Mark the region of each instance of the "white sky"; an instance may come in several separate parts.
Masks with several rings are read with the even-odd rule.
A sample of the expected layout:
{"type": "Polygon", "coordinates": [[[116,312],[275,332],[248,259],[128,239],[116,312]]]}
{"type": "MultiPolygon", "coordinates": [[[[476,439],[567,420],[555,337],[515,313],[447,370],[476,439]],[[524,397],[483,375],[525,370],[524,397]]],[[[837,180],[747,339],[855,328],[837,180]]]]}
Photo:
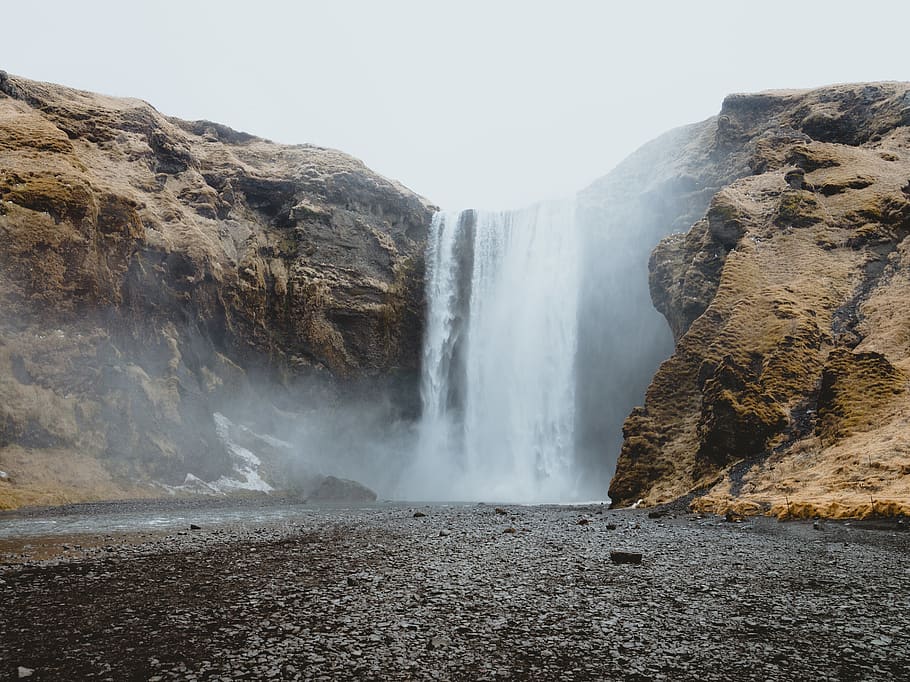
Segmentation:
{"type": "Polygon", "coordinates": [[[311,143],[338,148],[359,157],[378,172],[397,179],[443,207],[507,208],[574,192],[605,173],[631,151],[667,129],[713,115],[726,93],[857,81],[910,79],[910,3],[905,0],[848,2],[799,0],[623,2],[565,0],[537,1],[327,0],[299,2],[157,0],[153,2],[49,1],[4,3],[0,11],[0,69],[22,76],[110,94],[141,97],[164,113],[190,119],[206,118],[283,143],[311,143]]]}

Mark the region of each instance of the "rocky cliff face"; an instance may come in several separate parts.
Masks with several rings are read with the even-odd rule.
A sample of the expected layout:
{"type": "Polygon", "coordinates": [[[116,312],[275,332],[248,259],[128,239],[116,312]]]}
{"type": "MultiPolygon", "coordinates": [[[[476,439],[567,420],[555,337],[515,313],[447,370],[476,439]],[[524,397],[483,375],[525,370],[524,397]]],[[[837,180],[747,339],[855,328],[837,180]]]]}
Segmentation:
{"type": "MultiPolygon", "coordinates": [[[[355,381],[360,388],[413,380],[417,373],[422,329],[422,244],[432,210],[424,200],[340,152],[311,146],[282,146],[208,122],[188,122],[165,117],[143,101],[111,98],[0,74],[0,471],[0,505],[143,493],[128,481],[179,482],[189,470],[203,477],[223,474],[231,465],[213,425],[212,413],[234,400],[270,401],[285,409],[303,393],[312,400],[333,400],[355,381]],[[270,395],[264,395],[253,377],[266,377],[270,395]],[[306,389],[296,390],[296,377],[307,376],[306,389]]],[[[393,400],[397,410],[414,408],[393,400]]]]}
{"type": "MultiPolygon", "coordinates": [[[[416,410],[416,386],[423,322],[423,240],[433,207],[340,152],[309,146],[282,146],[211,123],[168,119],[141,101],[110,98],[0,74],[0,506],[161,493],[149,483],[180,484],[188,472],[210,481],[232,473],[246,449],[270,454],[265,473],[278,483],[296,475],[279,442],[254,430],[296,420],[301,406],[334,408],[354,395],[376,406],[364,431],[416,410]],[[246,428],[214,414],[234,409],[254,421],[246,428]]],[[[910,286],[910,84],[884,83],[728,97],[718,117],[663,135],[579,195],[579,215],[585,230],[584,319],[580,321],[577,434],[584,476],[603,474],[606,453],[623,442],[610,494],[617,505],[641,499],[652,505],[697,491],[696,509],[832,516],[910,512],[910,324],[903,308],[910,286]],[[645,401],[618,427],[658,363],[669,355],[647,389],[645,401]],[[671,232],[651,254],[649,295],[641,267],[654,243],[671,232]],[[651,300],[669,324],[644,314],[651,300]],[[617,386],[609,405],[603,404],[603,385],[617,386]]],[[[361,444],[318,429],[306,437],[319,446],[353,451],[361,444]]]]}
{"type": "Polygon", "coordinates": [[[623,426],[624,442],[609,496],[619,505],[642,498],[651,505],[697,491],[696,509],[838,516],[910,512],[910,433],[909,424],[910,322],[905,307],[910,288],[910,130],[910,84],[882,83],[727,97],[719,116],[688,140],[703,172],[714,179],[707,210],[688,231],[665,238],[650,256],[650,288],[655,306],[665,315],[676,340],[675,351],[654,376],[643,406],[633,410],[623,426]]]}

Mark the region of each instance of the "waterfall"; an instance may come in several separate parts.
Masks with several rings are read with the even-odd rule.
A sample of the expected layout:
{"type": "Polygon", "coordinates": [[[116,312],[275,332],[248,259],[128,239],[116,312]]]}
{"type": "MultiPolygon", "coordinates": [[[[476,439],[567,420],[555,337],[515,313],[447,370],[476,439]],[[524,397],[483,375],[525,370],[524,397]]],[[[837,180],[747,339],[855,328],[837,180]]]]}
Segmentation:
{"type": "Polygon", "coordinates": [[[433,219],[428,240],[426,281],[428,313],[423,355],[421,394],[423,409],[416,460],[402,491],[412,499],[487,500],[538,502],[567,500],[574,497],[575,362],[578,324],[579,244],[574,201],[544,203],[515,212],[438,212],[433,219]]]}

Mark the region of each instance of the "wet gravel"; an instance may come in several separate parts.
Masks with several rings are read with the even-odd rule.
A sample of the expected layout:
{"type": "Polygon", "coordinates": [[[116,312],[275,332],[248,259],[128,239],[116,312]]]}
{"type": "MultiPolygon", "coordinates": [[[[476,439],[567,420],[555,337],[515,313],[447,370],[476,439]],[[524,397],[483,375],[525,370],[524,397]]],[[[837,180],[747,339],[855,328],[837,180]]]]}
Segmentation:
{"type": "Polygon", "coordinates": [[[35,562],[8,546],[0,572],[0,676],[38,680],[347,680],[502,680],[910,680],[910,534],[892,522],[873,529],[845,523],[781,523],[766,518],[733,523],[687,515],[651,518],[643,511],[611,511],[598,507],[505,507],[473,506],[397,506],[327,510],[268,525],[210,527],[148,537],[113,538],[35,562]],[[610,550],[642,553],[642,564],[612,564],[610,550]]]}

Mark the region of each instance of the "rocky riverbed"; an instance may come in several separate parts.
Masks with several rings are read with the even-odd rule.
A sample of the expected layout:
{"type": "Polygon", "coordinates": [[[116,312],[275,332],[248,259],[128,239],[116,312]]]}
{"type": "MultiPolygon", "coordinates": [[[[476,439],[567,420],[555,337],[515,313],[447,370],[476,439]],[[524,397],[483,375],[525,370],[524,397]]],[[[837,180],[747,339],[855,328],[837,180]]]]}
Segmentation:
{"type": "Polygon", "coordinates": [[[598,505],[571,507],[470,505],[439,506],[374,505],[370,507],[302,510],[276,521],[194,524],[202,528],[118,534],[6,539],[0,550],[0,676],[38,680],[430,679],[689,680],[907,680],[910,668],[910,537],[901,524],[783,523],[761,517],[737,522],[673,513],[654,519],[645,511],[612,511],[598,505]],[[641,552],[641,564],[613,564],[611,550],[641,552]]]}

